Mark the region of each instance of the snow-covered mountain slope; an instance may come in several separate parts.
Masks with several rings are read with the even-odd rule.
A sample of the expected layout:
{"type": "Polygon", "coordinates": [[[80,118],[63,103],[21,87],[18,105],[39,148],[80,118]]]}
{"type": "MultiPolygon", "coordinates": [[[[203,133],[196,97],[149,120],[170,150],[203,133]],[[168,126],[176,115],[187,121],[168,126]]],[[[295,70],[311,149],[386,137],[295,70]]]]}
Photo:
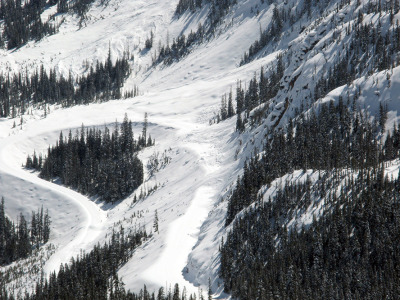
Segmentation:
{"type": "MultiPolygon", "coordinates": [[[[194,20],[188,15],[176,21],[173,16],[176,1],[127,1],[122,2],[109,2],[108,6],[102,7],[96,2],[89,12],[86,26],[79,29],[75,18],[70,16],[66,18],[57,35],[47,37],[40,42],[33,42],[12,52],[3,51],[0,63],[2,70],[14,72],[25,69],[32,71],[42,63],[49,68],[56,67],[60,74],[81,74],[86,70],[85,62],[105,61],[110,47],[113,60],[120,56],[128,49],[134,50],[135,62],[131,78],[127,81],[126,86],[138,84],[143,95],[138,98],[64,109],[51,108],[51,112],[45,119],[41,110],[33,110],[32,115],[25,115],[22,127],[12,128],[14,120],[2,120],[1,125],[1,190],[6,199],[6,213],[15,220],[20,211],[27,215],[42,205],[48,209],[52,219],[52,233],[50,242],[56,246],[56,251],[45,264],[44,271],[49,272],[57,269],[60,263],[66,263],[81,251],[89,251],[95,243],[105,241],[115,224],[122,224],[126,229],[144,225],[151,232],[155,210],[158,210],[160,232],[144,245],[119,272],[127,288],[137,292],[145,284],[152,289],[178,282],[192,292],[197,292],[199,286],[206,290],[208,276],[194,287],[195,279],[190,277],[195,270],[187,264],[187,258],[198,238],[200,227],[215,203],[219,201],[221,191],[234,180],[238,171],[234,157],[236,138],[232,121],[219,125],[217,131],[207,123],[217,110],[221,95],[240,77],[244,80],[259,68],[258,64],[238,72],[236,66],[240,56],[257,35],[258,23],[256,19],[240,17],[248,26],[236,25],[228,30],[220,37],[200,46],[196,52],[169,68],[148,69],[151,63],[151,53],[141,55],[145,39],[152,29],[157,40],[165,44],[168,34],[172,39],[185,29],[196,28],[202,14],[194,20]],[[157,185],[158,189],[139,203],[132,204],[133,196],[112,207],[97,204],[69,189],[38,179],[37,174],[21,169],[21,165],[32,151],[45,153],[47,147],[58,139],[60,130],[78,129],[83,122],[85,126],[102,126],[122,119],[125,111],[133,121],[140,122],[145,112],[149,114],[149,132],[156,141],[156,146],[145,150],[139,155],[145,160],[155,153],[166,154],[171,162],[144,183],[143,190],[150,189],[157,185]]],[[[206,265],[209,259],[207,251],[203,258],[206,265]]],[[[20,288],[28,290],[33,286],[26,284],[20,288]]],[[[139,122],[135,132],[139,133],[142,127],[139,122]]],[[[264,59],[265,64],[275,57],[271,56],[264,59]]]]}
{"type": "MultiPolygon", "coordinates": [[[[310,18],[305,15],[294,22],[293,26],[284,25],[282,34],[272,41],[248,63],[239,67],[239,62],[252,43],[259,38],[260,29],[268,28],[274,21],[274,8],[300,12],[304,4],[301,0],[269,4],[265,1],[251,0],[239,1],[222,20],[215,35],[194,46],[188,55],[168,66],[162,64],[151,66],[159,50],[158,45],[165,45],[183,33],[187,34],[206,21],[209,4],[194,13],[187,12],[178,18],[174,13],[178,0],[163,1],[109,0],[106,6],[94,1],[83,27],[78,26],[79,21],[74,15],[57,15],[56,21],[65,18],[58,33],[12,51],[0,50],[0,69],[4,72],[33,71],[42,64],[49,69],[55,67],[59,75],[80,75],[89,71],[88,67],[98,61],[105,61],[110,50],[113,61],[122,57],[127,50],[134,55],[131,74],[123,88],[128,91],[138,84],[141,96],[135,98],[68,108],[52,107],[45,118],[42,110],[38,108],[23,116],[23,124],[13,129],[13,122],[19,124],[20,117],[0,120],[0,194],[6,198],[6,213],[15,220],[20,211],[27,215],[42,205],[47,208],[52,219],[52,232],[50,241],[56,250],[44,264],[44,270],[47,274],[83,251],[90,251],[95,244],[104,242],[113,230],[122,225],[127,230],[144,226],[151,232],[156,209],[158,213],[160,231],[152,236],[119,271],[126,288],[137,292],[145,283],[150,290],[178,283],[190,292],[197,292],[199,287],[205,291],[210,278],[215,296],[222,299],[230,297],[222,292],[223,282],[218,278],[219,258],[218,247],[225,232],[226,198],[240,173],[244,160],[252,154],[254,148],[262,146],[266,134],[272,128],[283,126],[304,103],[318,103],[354,95],[355,91],[361,90],[358,106],[366,109],[374,116],[379,115],[379,102],[387,102],[389,110],[388,127],[398,120],[400,77],[398,67],[390,70],[390,85],[385,71],[379,72],[365,70],[347,86],[339,86],[317,102],[311,101],[317,81],[334,66],[341,49],[349,45],[350,38],[345,39],[345,32],[358,16],[360,6],[354,0],[339,9],[335,0],[328,3],[326,12],[319,15],[317,7],[310,18]],[[144,112],[149,113],[149,132],[157,144],[142,151],[139,156],[146,162],[153,156],[168,158],[168,163],[152,175],[146,170],[145,183],[131,196],[114,205],[98,203],[65,187],[39,179],[36,174],[21,168],[27,156],[35,151],[43,153],[58,140],[60,130],[74,130],[82,125],[103,127],[122,120],[125,113],[135,122],[134,133],[140,134],[144,112]],[[221,95],[236,87],[237,80],[247,83],[260,68],[274,65],[278,54],[282,55],[286,65],[278,95],[270,101],[263,122],[241,134],[235,132],[235,117],[210,127],[209,122],[219,111],[221,95]],[[152,30],[155,36],[155,46],[147,51],[144,45],[152,30]],[[133,203],[134,195],[152,191],[137,203],[133,203]]],[[[9,285],[15,292],[30,290],[39,273],[34,277],[20,279],[21,285],[16,289],[9,285]]],[[[364,23],[376,22],[376,15],[365,13],[364,23]]],[[[54,7],[45,11],[43,17],[54,11],[54,7]]]]}

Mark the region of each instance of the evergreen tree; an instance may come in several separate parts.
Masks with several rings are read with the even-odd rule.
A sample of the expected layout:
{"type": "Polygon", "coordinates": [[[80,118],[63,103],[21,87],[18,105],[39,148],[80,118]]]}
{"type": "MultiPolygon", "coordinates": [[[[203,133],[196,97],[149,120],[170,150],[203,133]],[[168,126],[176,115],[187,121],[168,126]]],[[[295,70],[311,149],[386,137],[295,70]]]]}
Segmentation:
{"type": "Polygon", "coordinates": [[[144,148],[146,146],[147,134],[148,120],[148,116],[147,111],[144,116],[144,119],[143,126],[141,143],[144,148]]]}
{"type": "Polygon", "coordinates": [[[212,289],[211,284],[211,280],[209,277],[208,284],[208,300],[212,300],[212,289]]]}
{"type": "Polygon", "coordinates": [[[387,119],[387,113],[388,111],[387,104],[384,104],[380,103],[379,108],[379,124],[381,128],[381,129],[382,134],[385,130],[385,127],[387,119]]]}
{"type": "MultiPolygon", "coordinates": [[[[68,79],[61,76],[57,77],[54,68],[48,72],[42,65],[31,75],[20,72],[16,74],[8,74],[0,75],[0,117],[4,117],[22,115],[27,111],[28,105],[39,104],[44,108],[44,118],[49,112],[49,104],[60,104],[65,107],[81,104],[86,104],[95,101],[102,101],[121,97],[121,89],[123,85],[123,80],[130,74],[130,69],[127,56],[125,56],[121,59],[117,59],[114,65],[111,61],[110,53],[109,57],[105,63],[97,62],[96,67],[90,66],[90,72],[86,75],[74,78],[70,72],[68,79]]],[[[126,95],[133,96],[138,95],[136,86],[135,93],[129,93],[126,95]]]]}
{"type": "Polygon", "coordinates": [[[5,254],[6,238],[6,221],[5,210],[4,197],[1,198],[0,209],[0,263],[1,261],[2,263],[1,258],[3,258],[5,254]]]}
{"type": "Polygon", "coordinates": [[[19,219],[18,228],[18,250],[17,248],[18,254],[16,255],[20,258],[26,258],[31,251],[31,246],[29,238],[29,233],[27,223],[24,217],[21,212],[19,219]]]}
{"type": "Polygon", "coordinates": [[[159,232],[158,223],[158,214],[156,209],[155,212],[153,227],[154,231],[155,232],[159,232]]]}
{"type": "Polygon", "coordinates": [[[235,114],[232,101],[232,90],[231,90],[228,97],[228,101],[227,116],[229,118],[233,116],[235,114]]]}
{"type": "Polygon", "coordinates": [[[44,216],[43,233],[43,242],[46,243],[48,242],[50,235],[50,228],[51,222],[50,217],[48,213],[48,210],[46,210],[46,212],[44,216]]]}
{"type": "Polygon", "coordinates": [[[172,300],[180,300],[180,297],[179,286],[177,282],[174,287],[173,296],[172,295],[172,300]]]}
{"type": "MultiPolygon", "coordinates": [[[[43,163],[31,164],[28,157],[26,167],[36,167],[40,172],[40,177],[50,181],[57,176],[62,183],[76,189],[82,193],[96,196],[107,202],[114,202],[128,196],[143,182],[143,165],[137,156],[137,152],[148,144],[142,135],[137,141],[133,138],[132,125],[125,114],[124,120],[120,126],[116,125],[111,135],[109,129],[105,127],[104,132],[94,129],[85,129],[83,125],[74,137],[69,133],[68,140],[64,140],[62,132],[58,141],[54,147],[49,147],[47,157],[43,158],[43,163]]],[[[50,222],[50,220],[44,220],[43,210],[39,216],[35,216],[35,222],[42,224],[37,227],[38,232],[32,232],[34,236],[38,235],[39,240],[49,238],[44,236],[45,226],[44,222],[50,222]]],[[[146,113],[143,134],[146,135],[147,127],[147,115],[146,113]]],[[[148,146],[152,145],[153,141],[149,141],[148,146]]]]}
{"type": "MultiPolygon", "coordinates": [[[[39,224],[40,226],[40,213],[32,213],[32,220],[30,229],[24,215],[20,214],[16,226],[11,220],[5,216],[4,198],[2,198],[0,205],[0,266],[3,265],[8,264],[16,260],[23,258],[27,258],[31,253],[34,247],[38,247],[41,242],[45,243],[49,240],[40,239],[39,233],[40,231],[39,224]]],[[[46,229],[50,235],[50,226],[46,229]]],[[[1,288],[1,280],[0,282],[0,290],[1,288]]]]}

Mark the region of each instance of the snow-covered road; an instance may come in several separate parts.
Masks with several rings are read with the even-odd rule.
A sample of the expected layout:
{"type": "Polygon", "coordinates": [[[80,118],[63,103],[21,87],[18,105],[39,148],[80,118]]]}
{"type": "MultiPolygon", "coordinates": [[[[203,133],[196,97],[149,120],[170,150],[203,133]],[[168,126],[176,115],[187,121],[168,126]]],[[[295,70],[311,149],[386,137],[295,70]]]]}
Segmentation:
{"type": "MultiPolygon", "coordinates": [[[[172,161],[143,185],[149,187],[154,183],[165,185],[146,199],[131,206],[133,196],[116,205],[111,206],[95,203],[86,197],[66,187],[40,179],[37,174],[21,167],[25,160],[27,154],[32,154],[33,148],[44,154],[48,144],[54,144],[58,138],[59,130],[79,127],[76,119],[86,119],[91,126],[100,124],[111,123],[115,116],[108,116],[107,112],[111,110],[125,111],[130,116],[137,116],[142,114],[132,110],[132,101],[126,100],[116,104],[111,102],[102,104],[64,110],[56,110],[45,119],[35,117],[27,118],[22,130],[6,128],[11,125],[11,120],[1,124],[3,131],[10,133],[1,137],[0,150],[0,191],[6,198],[6,209],[14,214],[10,216],[15,219],[20,211],[27,215],[33,210],[37,210],[41,205],[48,209],[53,222],[50,242],[57,246],[56,251],[46,263],[44,271],[48,274],[58,269],[61,263],[65,263],[82,251],[89,251],[98,242],[102,243],[114,225],[119,222],[128,229],[140,224],[150,231],[152,227],[154,211],[158,210],[160,221],[160,233],[153,236],[119,272],[128,288],[138,291],[145,283],[151,290],[167,284],[178,283],[192,293],[198,292],[198,287],[187,281],[188,257],[198,240],[201,226],[205,220],[216,198],[221,166],[221,145],[225,145],[229,137],[223,130],[217,138],[209,125],[189,124],[184,120],[173,122],[177,127],[163,126],[170,122],[170,116],[157,113],[157,105],[153,109],[144,104],[147,110],[151,110],[149,132],[156,140],[156,146],[145,150],[140,156],[145,160],[153,153],[167,149],[172,161]],[[135,219],[135,223],[124,223],[134,212],[140,212],[144,217],[135,219]],[[87,117],[96,114],[95,119],[87,117]]],[[[134,126],[135,132],[140,131],[140,123],[134,126]]],[[[134,110],[141,109],[142,105],[136,104],[134,110]]],[[[230,131],[230,125],[225,127],[230,131]]]]}
{"type": "MultiPolygon", "coordinates": [[[[14,121],[19,124],[19,118],[0,120],[0,194],[6,197],[6,211],[15,221],[20,211],[27,216],[42,205],[47,208],[52,219],[51,243],[57,246],[56,252],[45,265],[46,272],[58,269],[60,263],[66,263],[81,251],[90,251],[97,242],[104,243],[112,229],[121,225],[128,230],[144,225],[149,233],[152,229],[155,209],[158,213],[160,231],[135,252],[131,260],[118,271],[127,288],[137,292],[145,283],[150,290],[176,283],[186,286],[188,292],[197,292],[198,286],[207,289],[208,278],[217,274],[217,266],[213,261],[218,256],[219,228],[223,227],[224,209],[220,210],[215,231],[202,230],[204,225],[221,196],[240,171],[240,162],[235,160],[237,145],[234,119],[210,126],[209,121],[219,110],[222,95],[227,92],[238,79],[248,80],[261,67],[259,62],[236,68],[247,47],[259,36],[259,22],[268,20],[270,16],[266,14],[257,18],[248,18],[248,12],[258,0],[249,0],[235,16],[243,21],[231,26],[219,37],[199,46],[193,54],[170,66],[150,67],[156,49],[141,51],[142,44],[151,31],[155,33],[157,44],[165,45],[184,31],[186,35],[198,28],[198,24],[204,22],[205,12],[191,18],[175,18],[174,12],[178,1],[151,0],[145,1],[111,0],[107,6],[95,5],[88,11],[87,25],[78,29],[76,16],[68,16],[60,28],[59,33],[11,52],[0,50],[0,70],[34,70],[42,63],[47,69],[55,68],[57,75],[80,75],[87,70],[87,64],[105,61],[110,49],[113,61],[129,50],[135,55],[130,76],[123,87],[129,91],[137,84],[142,95],[136,98],[73,107],[67,109],[51,107],[51,113],[45,118],[40,107],[24,116],[24,125],[12,128],[14,121]],[[136,194],[158,187],[138,203],[133,203],[133,195],[114,205],[96,204],[86,197],[67,188],[40,179],[36,174],[21,168],[28,154],[35,152],[45,154],[49,145],[56,144],[60,130],[78,129],[82,123],[86,126],[100,126],[122,120],[125,112],[134,123],[135,136],[141,132],[141,122],[146,111],[149,115],[149,132],[156,141],[156,145],[138,154],[145,163],[155,153],[167,153],[170,162],[140,187],[136,194]]],[[[275,56],[260,59],[262,64],[269,64],[275,56]]]]}
{"type": "Polygon", "coordinates": [[[106,212],[93,202],[86,197],[72,190],[39,178],[36,173],[30,172],[21,168],[21,152],[23,141],[25,141],[32,132],[28,131],[3,139],[0,145],[0,176],[7,176],[9,180],[0,182],[1,188],[1,194],[6,197],[6,208],[20,206],[19,210],[23,210],[25,215],[30,214],[30,210],[37,210],[42,205],[49,210],[55,232],[52,236],[51,242],[55,244],[58,248],[56,252],[46,264],[45,272],[48,273],[58,269],[61,263],[68,262],[69,258],[78,255],[81,249],[85,249],[91,246],[93,242],[97,240],[100,234],[104,232],[106,217],[106,212]],[[34,189],[39,198],[29,201],[27,198],[34,189]],[[16,187],[17,185],[19,192],[16,194],[8,191],[16,187]],[[15,186],[10,186],[10,182],[18,182],[15,186]]]}

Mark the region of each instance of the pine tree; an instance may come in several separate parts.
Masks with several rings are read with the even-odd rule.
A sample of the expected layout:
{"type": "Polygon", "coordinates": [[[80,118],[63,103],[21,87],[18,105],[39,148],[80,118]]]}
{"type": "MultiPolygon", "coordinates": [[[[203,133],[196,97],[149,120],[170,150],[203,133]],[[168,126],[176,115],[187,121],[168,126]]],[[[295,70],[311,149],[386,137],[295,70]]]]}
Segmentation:
{"type": "Polygon", "coordinates": [[[6,234],[6,223],[5,210],[4,197],[1,198],[0,209],[0,264],[1,262],[1,258],[4,257],[5,252],[6,234]]]}
{"type": "Polygon", "coordinates": [[[174,287],[173,296],[172,295],[172,300],[180,300],[180,295],[179,286],[177,282],[174,287]]]}
{"type": "Polygon", "coordinates": [[[165,299],[165,295],[164,288],[162,287],[160,287],[158,291],[157,298],[157,300],[163,300],[165,299]]]}
{"type": "Polygon", "coordinates": [[[237,82],[236,95],[236,105],[237,103],[236,113],[239,115],[242,111],[243,113],[244,107],[244,92],[241,86],[241,81],[239,81],[237,82]]]}
{"type": "Polygon", "coordinates": [[[51,222],[50,217],[48,213],[48,210],[46,210],[46,212],[44,216],[43,233],[43,243],[47,243],[49,239],[50,235],[50,226],[51,222]]]}
{"type": "Polygon", "coordinates": [[[223,120],[227,119],[228,115],[227,105],[226,100],[226,95],[223,95],[221,99],[221,101],[220,116],[221,120],[223,120]]]}
{"type": "Polygon", "coordinates": [[[142,137],[141,144],[144,148],[146,146],[147,134],[148,120],[148,116],[147,111],[144,116],[143,128],[142,133],[142,137]]]}
{"type": "Polygon", "coordinates": [[[20,214],[18,226],[18,250],[17,248],[19,258],[26,258],[31,251],[31,245],[30,245],[28,229],[27,222],[21,212],[20,214]]]}
{"type": "Polygon", "coordinates": [[[37,244],[38,236],[38,227],[37,223],[36,214],[33,210],[32,212],[31,227],[31,243],[36,245],[37,244]]]}
{"type": "Polygon", "coordinates": [[[159,232],[158,223],[158,214],[156,209],[155,212],[153,227],[154,231],[155,232],[159,232]]]}
{"type": "Polygon", "coordinates": [[[384,104],[380,103],[379,108],[379,124],[381,128],[381,129],[382,134],[385,130],[385,127],[387,119],[387,115],[388,111],[387,104],[384,104]]]}
{"type": "Polygon", "coordinates": [[[211,280],[209,277],[208,284],[208,300],[212,300],[212,291],[211,280]]]}
{"type": "Polygon", "coordinates": [[[232,88],[231,90],[228,97],[228,101],[227,116],[229,118],[233,116],[235,114],[232,101],[232,88]]]}
{"type": "Polygon", "coordinates": [[[236,130],[236,131],[243,132],[245,128],[244,122],[242,121],[241,114],[237,114],[236,130]]]}

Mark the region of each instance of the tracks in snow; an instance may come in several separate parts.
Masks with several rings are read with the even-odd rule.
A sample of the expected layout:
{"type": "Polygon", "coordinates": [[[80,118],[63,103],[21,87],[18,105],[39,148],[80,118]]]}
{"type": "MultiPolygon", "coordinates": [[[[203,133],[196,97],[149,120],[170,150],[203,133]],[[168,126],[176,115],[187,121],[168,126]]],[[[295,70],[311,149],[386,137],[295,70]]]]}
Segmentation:
{"type": "MultiPolygon", "coordinates": [[[[49,210],[50,217],[56,225],[55,232],[51,236],[50,242],[54,243],[58,248],[56,252],[46,263],[44,271],[48,274],[59,269],[60,264],[69,262],[70,258],[79,254],[82,248],[86,248],[94,242],[104,230],[106,218],[106,212],[93,202],[86,197],[65,187],[40,179],[37,174],[25,171],[20,167],[19,152],[18,146],[29,136],[29,132],[22,132],[16,135],[5,138],[1,141],[0,148],[0,175],[17,178],[20,187],[27,196],[34,189],[37,196],[44,195],[43,198],[35,199],[13,199],[16,201],[21,201],[18,205],[24,205],[24,202],[29,200],[35,203],[28,203],[36,210],[42,205],[49,210]]],[[[7,187],[4,187],[2,192],[7,200],[7,187]]]]}

